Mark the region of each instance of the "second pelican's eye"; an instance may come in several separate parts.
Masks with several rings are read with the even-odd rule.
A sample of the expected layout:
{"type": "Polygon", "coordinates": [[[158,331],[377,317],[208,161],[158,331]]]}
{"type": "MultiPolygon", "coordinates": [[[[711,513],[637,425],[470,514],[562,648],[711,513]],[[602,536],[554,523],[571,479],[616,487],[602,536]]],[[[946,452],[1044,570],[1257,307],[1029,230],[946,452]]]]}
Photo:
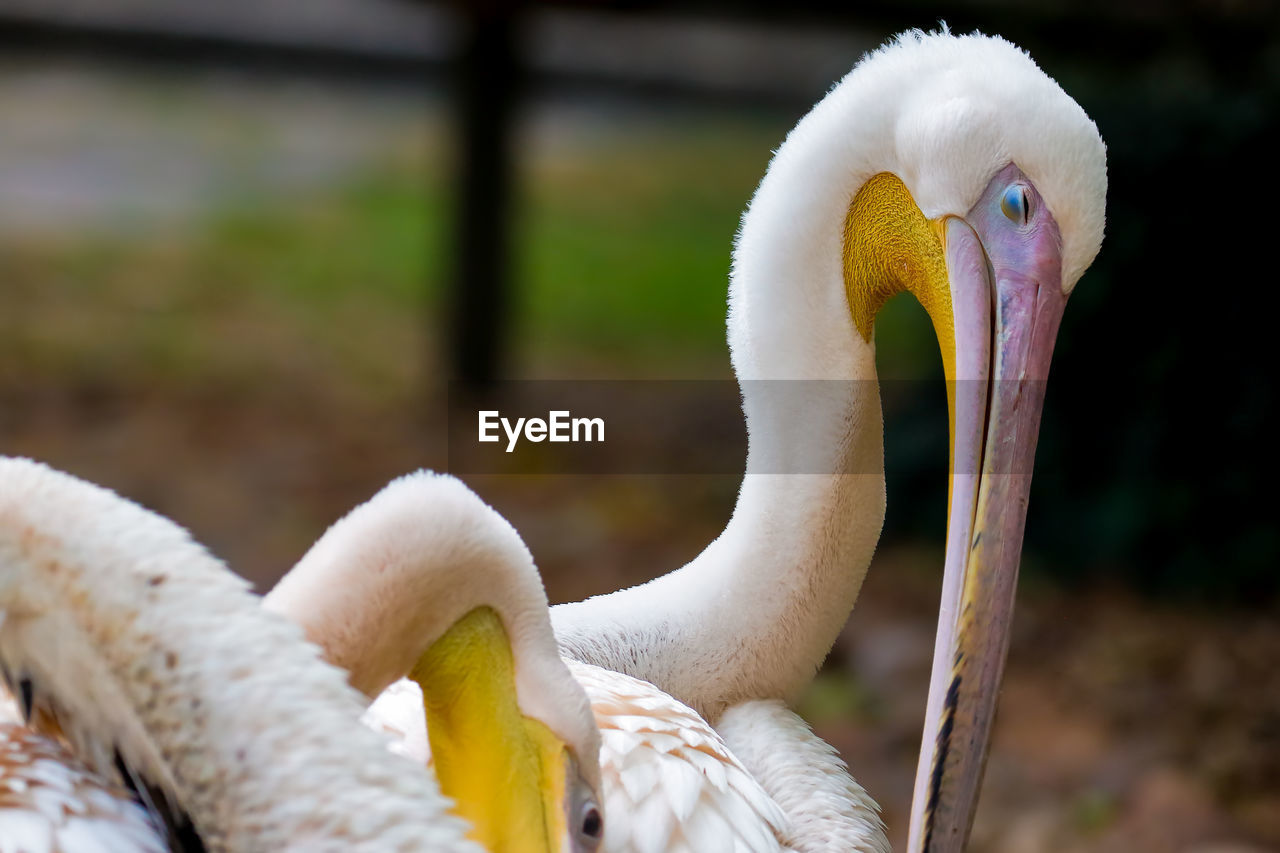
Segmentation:
{"type": "Polygon", "coordinates": [[[570,794],[564,802],[570,853],[599,853],[601,847],[605,829],[604,820],[595,793],[588,783],[578,775],[576,761],[566,749],[568,778],[574,780],[570,794]]]}
{"type": "Polygon", "coordinates": [[[598,850],[603,838],[604,828],[603,821],[599,808],[593,803],[589,801],[584,803],[579,818],[579,822],[576,839],[572,849],[584,853],[593,853],[598,850]]]}
{"type": "Polygon", "coordinates": [[[1029,219],[1030,211],[1030,200],[1025,186],[1018,184],[1013,184],[1006,189],[1001,199],[1000,205],[1003,213],[1009,220],[1020,225],[1025,225],[1029,219]]]}

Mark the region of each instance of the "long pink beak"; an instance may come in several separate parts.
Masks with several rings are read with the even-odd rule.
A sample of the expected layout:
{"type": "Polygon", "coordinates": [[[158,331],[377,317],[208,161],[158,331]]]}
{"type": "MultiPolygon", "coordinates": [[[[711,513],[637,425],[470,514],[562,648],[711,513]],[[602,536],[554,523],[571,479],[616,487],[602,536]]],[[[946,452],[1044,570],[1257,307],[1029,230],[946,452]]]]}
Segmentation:
{"type": "Polygon", "coordinates": [[[1033,275],[1047,256],[1019,268],[996,262],[967,222],[953,217],[946,221],[946,257],[952,285],[957,357],[948,535],[939,626],[911,818],[909,850],[956,851],[964,849],[975,813],[1006,654],[1037,438],[1050,360],[1066,298],[1057,279],[1033,275]]]}

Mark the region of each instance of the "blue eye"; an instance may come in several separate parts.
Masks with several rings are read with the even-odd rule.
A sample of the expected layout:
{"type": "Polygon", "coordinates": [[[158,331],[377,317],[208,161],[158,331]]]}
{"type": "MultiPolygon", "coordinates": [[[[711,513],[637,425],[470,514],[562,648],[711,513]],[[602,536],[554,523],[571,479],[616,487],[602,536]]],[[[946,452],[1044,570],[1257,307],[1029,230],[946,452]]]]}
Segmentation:
{"type": "Polygon", "coordinates": [[[1002,195],[1000,204],[1003,214],[1014,223],[1021,225],[1025,225],[1029,219],[1030,207],[1028,194],[1025,186],[1018,184],[1013,184],[1008,187],[1002,195]]]}

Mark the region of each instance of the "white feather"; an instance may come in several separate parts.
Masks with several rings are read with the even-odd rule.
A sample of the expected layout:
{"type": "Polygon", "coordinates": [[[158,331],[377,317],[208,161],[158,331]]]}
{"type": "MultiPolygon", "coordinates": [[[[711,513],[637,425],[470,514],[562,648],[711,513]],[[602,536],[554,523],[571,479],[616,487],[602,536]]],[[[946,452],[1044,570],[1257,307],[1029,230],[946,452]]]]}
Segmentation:
{"type": "MultiPolygon", "coordinates": [[[[776,851],[783,849],[778,839],[788,836],[787,817],[706,722],[693,711],[645,682],[622,674],[571,661],[568,668],[585,692],[601,734],[601,786],[606,826],[604,846],[606,853],[688,852],[701,853],[717,850],[776,851]]],[[[365,713],[365,724],[403,739],[393,749],[426,764],[430,761],[420,687],[405,679],[380,695],[365,713]]]]}
{"type": "Polygon", "coordinates": [[[362,705],[340,671],[322,662],[296,626],[263,610],[244,584],[171,523],[107,491],[27,460],[0,459],[0,662],[13,679],[29,678],[40,701],[49,703],[77,752],[95,771],[109,772],[115,752],[188,814],[209,850],[472,851],[463,822],[447,814],[448,805],[427,773],[387,753],[382,739],[357,724],[362,705]]]}
{"type": "Polygon", "coordinates": [[[168,850],[161,829],[129,793],[85,767],[60,743],[29,728],[20,718],[16,707],[0,687],[0,853],[92,853],[101,849],[110,853],[163,853],[168,850]]]}
{"type": "Polygon", "coordinates": [[[790,825],[788,843],[799,853],[855,853],[891,853],[877,804],[851,776],[834,748],[814,734],[805,721],[777,701],[753,701],[729,709],[717,723],[717,730],[751,773],[786,814],[790,825]]]}

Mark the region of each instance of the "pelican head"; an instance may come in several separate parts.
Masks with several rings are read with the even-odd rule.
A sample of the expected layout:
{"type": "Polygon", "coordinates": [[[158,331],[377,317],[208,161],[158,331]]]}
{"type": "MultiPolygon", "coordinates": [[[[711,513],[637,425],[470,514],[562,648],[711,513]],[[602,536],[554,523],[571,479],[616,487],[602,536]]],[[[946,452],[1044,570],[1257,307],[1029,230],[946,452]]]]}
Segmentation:
{"type": "MultiPolygon", "coordinates": [[[[911,32],[867,56],[798,124],[780,149],[743,220],[735,255],[728,331],[736,370],[745,379],[846,379],[874,377],[874,319],[887,298],[910,291],[928,312],[939,342],[947,381],[951,444],[947,547],[937,647],[911,825],[912,849],[960,849],[972,821],[1004,661],[1044,387],[1058,326],[1067,298],[1101,246],[1107,181],[1104,143],[1086,113],[1020,49],[999,38],[911,32]]],[[[777,455],[771,434],[836,445],[838,436],[866,435],[863,445],[832,452],[867,456],[836,470],[851,473],[883,473],[879,429],[824,431],[744,390],[752,456],[777,455]]],[[[866,426],[880,414],[873,381],[841,398],[842,409],[816,423],[866,426]]],[[[883,518],[883,479],[864,487],[858,525],[883,518]]]]}
{"type": "Polygon", "coordinates": [[[407,673],[422,688],[432,762],[443,791],[475,828],[473,838],[490,850],[523,853],[597,850],[601,839],[599,733],[585,694],[560,658],[547,616],[547,601],[530,554],[512,527],[455,478],[418,472],[395,481],[331,527],[267,597],[265,605],[298,621],[331,661],[348,670],[352,685],[372,699],[407,673]]]}

